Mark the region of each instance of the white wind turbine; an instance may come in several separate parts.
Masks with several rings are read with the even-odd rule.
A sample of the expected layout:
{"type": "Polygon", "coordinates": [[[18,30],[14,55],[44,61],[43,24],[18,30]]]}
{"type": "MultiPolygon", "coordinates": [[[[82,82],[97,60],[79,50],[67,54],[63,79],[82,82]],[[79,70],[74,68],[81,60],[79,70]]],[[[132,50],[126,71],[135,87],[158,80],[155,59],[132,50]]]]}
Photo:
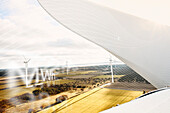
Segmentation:
{"type": "Polygon", "coordinates": [[[31,59],[28,59],[28,60],[24,57],[26,56],[23,56],[25,61],[24,60],[25,68],[25,75],[26,87],[28,87],[28,77],[27,79],[28,75],[28,64],[31,59]]]}
{"type": "Polygon", "coordinates": [[[112,78],[112,83],[114,83],[114,79],[113,72],[112,62],[112,58],[111,55],[109,60],[110,62],[110,67],[112,78]]]}
{"type": "Polygon", "coordinates": [[[66,61],[66,74],[68,75],[69,70],[68,69],[68,61],[66,61]]]}

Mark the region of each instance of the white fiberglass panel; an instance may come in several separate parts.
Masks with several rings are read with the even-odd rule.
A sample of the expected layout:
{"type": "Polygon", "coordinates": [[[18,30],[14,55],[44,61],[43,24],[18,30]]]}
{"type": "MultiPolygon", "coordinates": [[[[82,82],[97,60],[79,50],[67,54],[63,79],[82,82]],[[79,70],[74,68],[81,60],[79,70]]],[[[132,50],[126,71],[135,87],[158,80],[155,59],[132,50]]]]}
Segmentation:
{"type": "Polygon", "coordinates": [[[40,3],[46,11],[56,19],[60,23],[76,33],[100,46],[104,48],[110,52],[121,60],[133,69],[158,88],[164,87],[170,85],[170,75],[169,77],[170,69],[170,50],[169,52],[170,44],[170,26],[162,25],[149,21],[112,9],[98,4],[96,4],[87,0],[39,0],[40,3]]]}

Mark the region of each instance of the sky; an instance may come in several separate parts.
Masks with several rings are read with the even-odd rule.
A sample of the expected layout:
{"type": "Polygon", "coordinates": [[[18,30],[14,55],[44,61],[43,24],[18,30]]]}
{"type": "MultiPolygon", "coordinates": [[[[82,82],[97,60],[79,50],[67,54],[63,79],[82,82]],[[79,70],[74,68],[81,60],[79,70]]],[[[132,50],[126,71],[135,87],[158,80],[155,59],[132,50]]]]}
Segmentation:
{"type": "Polygon", "coordinates": [[[41,7],[36,0],[1,0],[0,3],[0,68],[13,68],[24,67],[24,55],[28,59],[32,58],[29,63],[29,67],[52,66],[56,66],[65,65],[67,60],[70,66],[74,64],[88,64],[108,62],[110,57],[110,53],[109,53],[100,47],[92,43],[70,31],[65,28],[58,23],[45,12],[41,7]]]}
{"type": "MultiPolygon", "coordinates": [[[[24,60],[23,55],[28,59],[31,58],[31,61],[29,63],[29,67],[48,66],[54,66],[65,65],[67,60],[70,65],[77,64],[86,64],[108,62],[110,57],[109,53],[100,47],[86,40],[72,32],[68,30],[58,23],[51,17],[46,13],[36,0],[1,0],[0,3],[0,68],[11,68],[24,67],[24,60]]],[[[159,23],[163,24],[170,25],[170,14],[169,16],[170,8],[169,6],[170,2],[169,0],[88,0],[98,4],[118,10],[130,14],[159,23]]],[[[113,56],[111,57],[121,62],[113,56]]]]}

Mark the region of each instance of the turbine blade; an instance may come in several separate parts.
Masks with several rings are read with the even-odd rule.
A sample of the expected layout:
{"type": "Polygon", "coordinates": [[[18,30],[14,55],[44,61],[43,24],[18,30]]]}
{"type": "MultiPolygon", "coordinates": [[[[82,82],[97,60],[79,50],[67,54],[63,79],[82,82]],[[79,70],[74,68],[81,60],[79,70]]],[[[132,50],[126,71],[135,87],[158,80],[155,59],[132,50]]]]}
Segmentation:
{"type": "Polygon", "coordinates": [[[23,57],[25,60],[26,62],[26,59],[24,55],[23,56],[23,57]]]}
{"type": "Polygon", "coordinates": [[[30,59],[26,62],[28,63],[31,59],[30,59]]]}

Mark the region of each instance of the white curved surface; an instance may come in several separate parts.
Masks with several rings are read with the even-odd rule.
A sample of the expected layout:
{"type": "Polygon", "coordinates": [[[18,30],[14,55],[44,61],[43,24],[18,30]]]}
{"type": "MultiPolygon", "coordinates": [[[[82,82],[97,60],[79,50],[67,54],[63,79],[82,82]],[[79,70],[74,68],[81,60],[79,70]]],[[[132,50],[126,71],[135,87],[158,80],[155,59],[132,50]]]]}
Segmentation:
{"type": "Polygon", "coordinates": [[[169,98],[170,93],[170,89],[168,89],[166,90],[154,93],[149,95],[132,101],[112,108],[104,111],[100,113],[169,113],[170,111],[170,106],[169,108],[170,102],[170,96],[169,98]]]}
{"type": "Polygon", "coordinates": [[[116,10],[93,3],[87,0],[39,0],[40,3],[47,12],[51,15],[59,22],[76,33],[89,40],[101,46],[113,54],[141,75],[150,82],[157,88],[165,87],[170,85],[170,75],[169,77],[170,69],[170,50],[169,52],[170,44],[170,26],[161,25],[130,15],[120,12],[116,10]]]}

